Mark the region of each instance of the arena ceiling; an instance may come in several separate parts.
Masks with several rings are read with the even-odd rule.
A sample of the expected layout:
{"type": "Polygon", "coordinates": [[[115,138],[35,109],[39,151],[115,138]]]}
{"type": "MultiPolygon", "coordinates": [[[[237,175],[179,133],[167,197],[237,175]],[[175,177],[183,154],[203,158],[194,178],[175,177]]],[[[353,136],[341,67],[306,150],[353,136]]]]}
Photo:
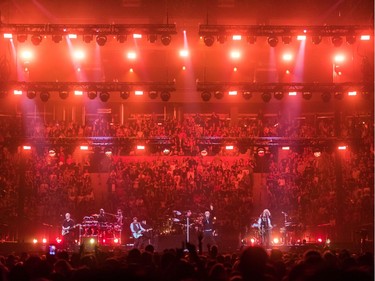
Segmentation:
{"type": "MultiPolygon", "coordinates": [[[[300,83],[316,87],[308,91],[319,93],[319,102],[323,91],[315,85],[333,83],[327,91],[335,93],[335,84],[348,83],[373,83],[374,56],[373,27],[373,1],[293,1],[260,1],[231,0],[201,1],[197,0],[165,1],[120,0],[114,1],[2,1],[0,5],[2,33],[18,25],[24,28],[37,24],[42,25],[42,41],[36,46],[30,38],[38,29],[31,31],[24,43],[15,37],[11,40],[1,37],[0,42],[1,62],[0,69],[1,81],[7,81],[31,83],[24,90],[40,90],[32,83],[88,83],[82,88],[86,93],[93,83],[127,83],[128,88],[122,89],[130,92],[127,102],[136,102],[135,90],[156,91],[161,94],[163,85],[174,85],[167,89],[171,95],[167,102],[184,103],[202,103],[202,91],[210,91],[212,96],[209,102],[223,104],[248,102],[242,96],[231,97],[226,94],[233,90],[252,92],[252,100],[262,103],[261,93],[269,83],[282,83],[287,86],[300,83]],[[67,34],[71,26],[83,27],[76,38],[68,38],[66,33],[59,43],[53,42],[51,26],[65,26],[67,34]],[[335,47],[332,40],[334,34],[328,32],[343,32],[343,45],[335,47]],[[96,31],[90,43],[83,42],[84,27],[96,31]],[[102,47],[95,41],[96,35],[107,32],[107,40],[102,47]],[[125,38],[120,42],[116,26],[129,28],[125,38]],[[214,40],[212,46],[207,46],[204,35],[207,30],[212,31],[214,40]],[[273,32],[279,41],[276,47],[271,47],[267,40],[273,32]],[[312,30],[323,37],[319,45],[312,42],[312,30]],[[295,27],[289,43],[285,44],[283,38],[290,31],[287,27],[295,27]],[[167,45],[160,40],[166,29],[171,40],[167,45]],[[298,41],[295,37],[305,30],[307,35],[306,42],[298,41]],[[346,38],[350,31],[355,33],[356,41],[349,44],[346,38]],[[245,34],[255,32],[256,41],[252,42],[245,34]],[[360,41],[360,35],[371,35],[370,41],[360,41]],[[342,55],[345,61],[338,63],[333,60],[338,55],[342,55]],[[242,32],[242,40],[236,41],[232,36],[242,32]],[[32,53],[26,62],[22,55],[24,51],[32,53]],[[289,62],[282,59],[288,54],[293,58],[289,62]],[[133,38],[134,33],[141,34],[143,38],[133,38]],[[256,88],[253,83],[260,83],[264,88],[256,88]],[[217,98],[218,91],[223,93],[224,98],[217,98]],[[187,56],[181,56],[181,51],[188,51],[187,56]],[[155,33],[155,42],[149,37],[155,33]],[[280,27],[287,28],[280,31],[280,27]],[[219,84],[223,87],[215,88],[219,84]]],[[[50,89],[52,95],[51,100],[59,101],[60,88],[50,89]]],[[[124,101],[117,92],[110,95],[109,102],[124,101]]],[[[153,99],[146,97],[141,102],[161,102],[160,98],[153,99]]],[[[356,90],[360,92],[364,88],[346,87],[343,91],[356,90]]],[[[285,91],[294,90],[285,87],[285,91]]],[[[17,29],[18,35],[23,32],[17,29]]]]}

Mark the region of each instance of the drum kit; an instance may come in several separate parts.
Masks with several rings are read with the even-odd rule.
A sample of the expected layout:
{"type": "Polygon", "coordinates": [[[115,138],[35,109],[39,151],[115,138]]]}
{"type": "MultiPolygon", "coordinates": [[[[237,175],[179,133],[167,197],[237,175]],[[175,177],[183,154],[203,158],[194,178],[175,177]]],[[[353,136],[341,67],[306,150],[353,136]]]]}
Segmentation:
{"type": "Polygon", "coordinates": [[[82,238],[96,236],[94,237],[98,237],[98,241],[105,243],[105,241],[110,241],[110,239],[121,239],[122,225],[117,223],[105,222],[98,222],[98,214],[94,214],[92,215],[83,217],[83,222],[82,220],[81,226],[80,237],[82,238]]]}

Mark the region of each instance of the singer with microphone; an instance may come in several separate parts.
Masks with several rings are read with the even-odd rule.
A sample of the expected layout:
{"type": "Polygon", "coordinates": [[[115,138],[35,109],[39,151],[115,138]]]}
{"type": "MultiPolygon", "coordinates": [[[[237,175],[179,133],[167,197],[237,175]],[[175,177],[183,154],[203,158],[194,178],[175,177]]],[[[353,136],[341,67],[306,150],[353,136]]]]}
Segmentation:
{"type": "Polygon", "coordinates": [[[268,209],[264,209],[258,219],[258,226],[259,232],[261,239],[261,243],[263,247],[269,248],[270,244],[272,226],[271,219],[271,214],[269,210],[268,209]]]}

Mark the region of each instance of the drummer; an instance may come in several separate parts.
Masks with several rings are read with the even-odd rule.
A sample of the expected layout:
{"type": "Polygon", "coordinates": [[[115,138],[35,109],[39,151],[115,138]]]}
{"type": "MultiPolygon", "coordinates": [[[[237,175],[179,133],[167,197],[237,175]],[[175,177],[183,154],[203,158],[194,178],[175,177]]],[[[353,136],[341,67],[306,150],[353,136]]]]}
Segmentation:
{"type": "Polygon", "coordinates": [[[103,225],[107,223],[108,220],[104,210],[105,209],[101,208],[98,216],[97,220],[99,224],[99,225],[103,225]]]}

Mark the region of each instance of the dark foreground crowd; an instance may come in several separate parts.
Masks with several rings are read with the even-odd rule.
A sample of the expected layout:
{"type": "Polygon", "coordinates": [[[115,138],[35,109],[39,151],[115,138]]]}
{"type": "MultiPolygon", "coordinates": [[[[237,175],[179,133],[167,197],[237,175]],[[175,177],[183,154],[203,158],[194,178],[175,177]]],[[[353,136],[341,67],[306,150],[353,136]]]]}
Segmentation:
{"type": "Polygon", "coordinates": [[[335,251],[327,249],[321,251],[314,249],[308,250],[302,254],[289,252],[283,252],[277,249],[267,252],[261,247],[247,247],[237,253],[227,254],[220,254],[215,246],[210,248],[206,255],[199,254],[194,245],[188,244],[185,249],[167,249],[160,253],[154,251],[153,246],[149,245],[143,250],[133,249],[125,253],[120,250],[116,250],[112,252],[101,252],[97,249],[94,253],[84,254],[83,248],[77,253],[70,255],[66,252],[58,252],[56,256],[46,255],[30,255],[24,252],[21,256],[14,255],[0,256],[0,280],[8,281],[45,280],[61,281],[70,280],[84,281],[107,280],[173,280],[196,281],[200,280],[223,281],[247,280],[262,281],[316,281],[366,281],[374,280],[374,261],[372,253],[354,254],[346,250],[335,251]]]}

